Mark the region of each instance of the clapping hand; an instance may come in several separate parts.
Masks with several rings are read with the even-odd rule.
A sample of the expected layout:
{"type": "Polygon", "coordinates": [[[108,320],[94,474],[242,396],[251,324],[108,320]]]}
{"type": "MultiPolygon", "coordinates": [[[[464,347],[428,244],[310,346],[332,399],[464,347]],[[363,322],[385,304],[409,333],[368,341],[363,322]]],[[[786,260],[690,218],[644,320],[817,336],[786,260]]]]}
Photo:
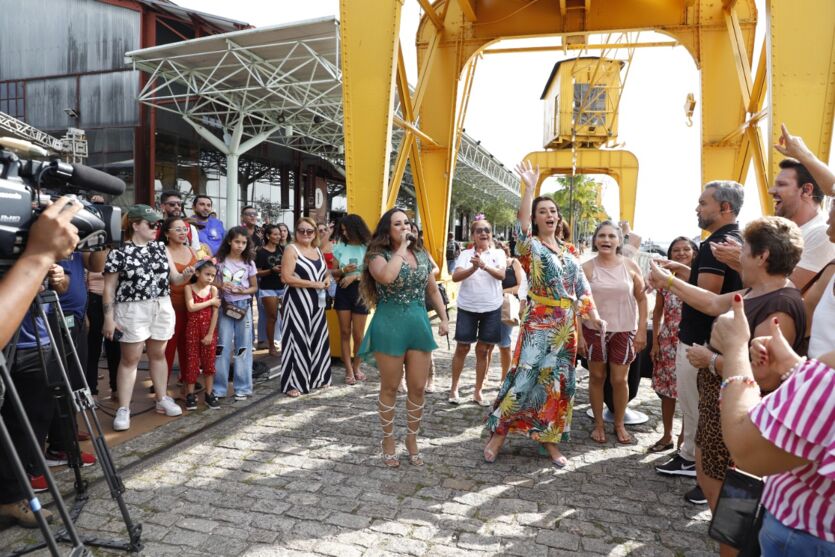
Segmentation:
{"type": "Polygon", "coordinates": [[[712,252],[718,261],[732,267],[738,267],[740,263],[742,245],[733,238],[726,238],[725,241],[719,242],[713,242],[709,243],[712,252]]]}
{"type": "Polygon", "coordinates": [[[672,276],[672,273],[656,264],[652,259],[650,262],[650,270],[647,276],[647,283],[657,290],[662,290],[665,288],[670,276],[672,276]]]}

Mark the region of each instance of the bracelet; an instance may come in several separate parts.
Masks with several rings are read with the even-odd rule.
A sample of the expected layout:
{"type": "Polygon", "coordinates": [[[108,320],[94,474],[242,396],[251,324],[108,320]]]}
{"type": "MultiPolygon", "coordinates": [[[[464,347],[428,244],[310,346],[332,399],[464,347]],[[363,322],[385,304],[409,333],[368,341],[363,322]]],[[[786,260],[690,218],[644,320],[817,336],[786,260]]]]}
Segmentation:
{"type": "Polygon", "coordinates": [[[669,290],[672,288],[675,275],[671,273],[667,279],[666,285],[666,289],[669,290]]]}
{"type": "Polygon", "coordinates": [[[722,382],[720,388],[718,401],[721,404],[724,392],[727,386],[733,383],[739,382],[746,386],[758,386],[755,380],[750,376],[737,375],[726,378],[722,382]]]}
{"type": "Polygon", "coordinates": [[[711,373],[716,376],[720,376],[719,375],[716,368],[716,362],[719,356],[719,354],[717,353],[713,353],[709,364],[709,368],[708,368],[711,373]]]}
{"type": "Polygon", "coordinates": [[[807,361],[807,357],[803,356],[790,370],[780,376],[780,381],[783,382],[787,380],[792,375],[807,361]]]}

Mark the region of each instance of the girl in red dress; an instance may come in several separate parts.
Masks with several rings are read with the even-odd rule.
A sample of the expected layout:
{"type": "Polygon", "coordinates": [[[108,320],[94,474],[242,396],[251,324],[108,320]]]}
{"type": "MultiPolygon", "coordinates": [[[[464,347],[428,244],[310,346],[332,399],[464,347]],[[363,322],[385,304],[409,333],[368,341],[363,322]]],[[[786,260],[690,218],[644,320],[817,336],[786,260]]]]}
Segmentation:
{"type": "Polygon", "coordinates": [[[218,409],[220,405],[213,393],[217,339],[217,331],[218,309],[221,304],[217,288],[214,284],[217,271],[215,263],[208,258],[197,263],[196,271],[191,284],[186,285],[184,294],[188,316],[186,328],[186,368],[182,375],[182,381],[186,388],[186,410],[197,410],[197,401],[194,391],[196,381],[202,367],[205,380],[205,402],[209,408],[218,409]]]}

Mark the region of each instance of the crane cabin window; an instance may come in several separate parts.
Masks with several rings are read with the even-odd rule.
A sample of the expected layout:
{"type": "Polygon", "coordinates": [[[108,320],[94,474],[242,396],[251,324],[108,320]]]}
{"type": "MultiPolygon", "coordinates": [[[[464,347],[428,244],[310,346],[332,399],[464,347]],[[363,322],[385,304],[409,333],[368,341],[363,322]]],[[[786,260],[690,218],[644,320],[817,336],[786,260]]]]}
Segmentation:
{"type": "Polygon", "coordinates": [[[605,86],[599,85],[592,85],[588,83],[574,83],[574,119],[575,125],[586,126],[604,126],[606,121],[606,90],[605,86]]]}

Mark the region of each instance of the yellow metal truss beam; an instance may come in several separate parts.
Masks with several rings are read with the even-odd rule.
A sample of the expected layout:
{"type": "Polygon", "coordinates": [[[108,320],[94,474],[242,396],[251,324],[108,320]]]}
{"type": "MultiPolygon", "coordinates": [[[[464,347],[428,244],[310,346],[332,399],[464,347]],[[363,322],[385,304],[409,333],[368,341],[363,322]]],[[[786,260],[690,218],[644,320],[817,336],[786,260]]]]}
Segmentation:
{"type": "Polygon", "coordinates": [[[343,89],[344,135],[348,211],[359,214],[373,228],[382,213],[389,173],[389,151],[392,129],[395,71],[400,25],[401,1],[388,2],[340,0],[340,34],[343,89]]]}
{"type": "MultiPolygon", "coordinates": [[[[769,144],[776,144],[781,133],[781,124],[785,123],[793,133],[802,136],[809,147],[820,159],[827,161],[830,151],[833,117],[835,109],[835,23],[835,3],[831,0],[804,0],[800,2],[786,2],[782,0],[766,0],[768,24],[766,29],[769,52],[770,71],[768,76],[769,98],[769,144]]],[[[779,171],[778,164],[781,158],[777,152],[770,148],[769,175],[772,179],[779,171]]]]}
{"type": "MultiPolygon", "coordinates": [[[[573,150],[553,150],[528,153],[524,159],[541,169],[541,176],[534,195],[539,195],[541,185],[547,177],[556,175],[589,174],[602,174],[611,176],[619,185],[620,220],[626,220],[634,225],[634,219],[637,195],[638,163],[637,157],[629,151],[621,150],[577,149],[573,150]]],[[[526,186],[522,181],[522,191],[526,186]]]]}

